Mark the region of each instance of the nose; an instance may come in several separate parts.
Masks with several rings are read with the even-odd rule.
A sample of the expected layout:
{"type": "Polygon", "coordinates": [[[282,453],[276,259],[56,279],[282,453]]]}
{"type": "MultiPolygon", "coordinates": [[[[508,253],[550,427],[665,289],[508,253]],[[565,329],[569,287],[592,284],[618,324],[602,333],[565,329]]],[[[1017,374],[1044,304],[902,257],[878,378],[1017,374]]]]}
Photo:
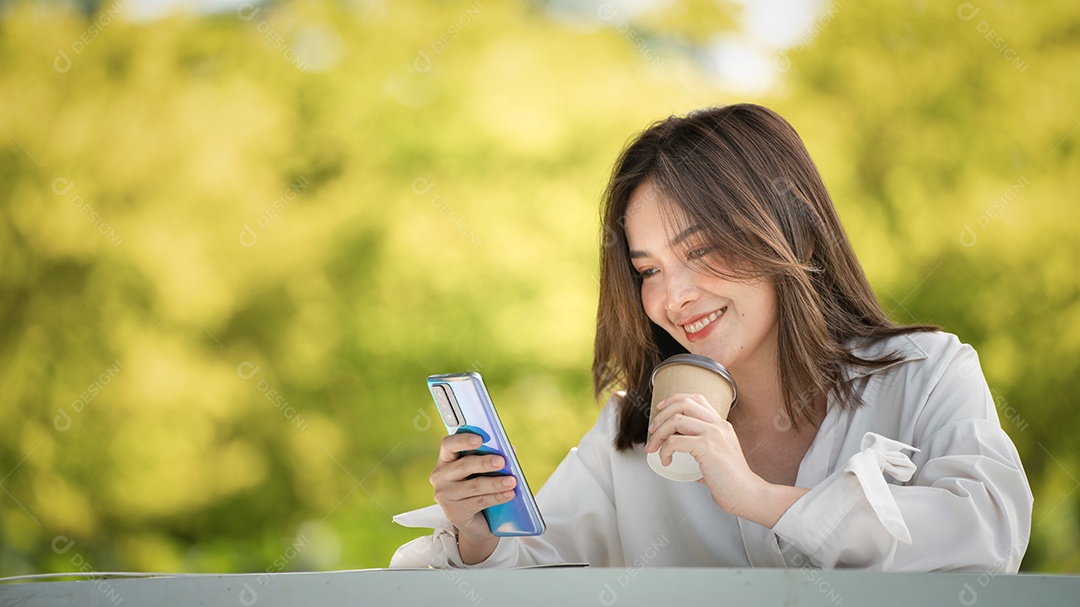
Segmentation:
{"type": "Polygon", "coordinates": [[[691,269],[680,264],[666,273],[665,293],[666,297],[665,306],[668,311],[674,313],[679,311],[699,298],[700,292],[694,280],[696,273],[691,269]]]}

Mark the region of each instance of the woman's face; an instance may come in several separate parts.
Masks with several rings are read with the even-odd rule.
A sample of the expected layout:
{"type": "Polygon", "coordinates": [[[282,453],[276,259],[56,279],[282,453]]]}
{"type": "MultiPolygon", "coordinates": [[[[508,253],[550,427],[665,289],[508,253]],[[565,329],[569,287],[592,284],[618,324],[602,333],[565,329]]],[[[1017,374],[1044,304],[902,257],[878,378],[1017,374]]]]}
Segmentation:
{"type": "MultiPolygon", "coordinates": [[[[708,254],[709,246],[704,234],[691,226],[678,234],[675,224],[688,225],[681,211],[645,180],[631,195],[625,218],[625,231],[634,267],[642,277],[641,300],[647,316],[670,334],[691,353],[707,356],[722,363],[733,372],[777,364],[777,297],[772,279],[747,281],[727,279],[695,268],[695,261],[708,254]],[[669,218],[674,214],[678,222],[664,221],[664,212],[669,218]]],[[[710,264],[723,266],[723,259],[712,258],[710,264]]]]}

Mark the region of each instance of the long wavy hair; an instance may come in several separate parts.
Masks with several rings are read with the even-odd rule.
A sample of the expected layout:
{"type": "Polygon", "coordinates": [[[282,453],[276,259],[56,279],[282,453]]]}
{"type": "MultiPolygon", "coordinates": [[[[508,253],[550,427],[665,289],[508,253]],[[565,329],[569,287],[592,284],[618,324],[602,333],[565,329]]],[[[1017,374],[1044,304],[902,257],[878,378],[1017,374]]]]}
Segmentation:
{"type": "MultiPolygon", "coordinates": [[[[737,279],[772,278],[778,301],[778,363],[786,413],[796,426],[811,422],[814,403],[832,392],[843,406],[853,408],[863,404],[845,380],[845,365],[879,367],[896,361],[894,353],[871,361],[852,354],[855,345],[887,336],[938,329],[928,325],[899,326],[888,319],[875,296],[843,228],[819,173],[795,129],[772,110],[751,103],[704,109],[654,123],[630,142],[617,161],[603,199],[599,302],[592,377],[597,398],[615,390],[627,391],[620,403],[617,450],[626,450],[645,442],[651,396],[650,375],[656,365],[669,356],[687,351],[669,334],[646,316],[641,299],[641,280],[631,263],[624,227],[630,196],[645,181],[680,209],[687,225],[697,225],[715,253],[702,261],[699,270],[737,279]]],[[[677,223],[679,214],[667,213],[677,223]]]]}

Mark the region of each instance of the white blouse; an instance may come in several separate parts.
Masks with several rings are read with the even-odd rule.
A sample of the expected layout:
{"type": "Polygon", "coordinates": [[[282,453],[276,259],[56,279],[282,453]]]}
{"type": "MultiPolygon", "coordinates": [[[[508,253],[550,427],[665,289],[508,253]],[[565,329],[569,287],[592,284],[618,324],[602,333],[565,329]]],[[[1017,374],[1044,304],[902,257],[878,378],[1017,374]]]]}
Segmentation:
{"type": "Polygon", "coordinates": [[[405,543],[392,557],[390,567],[509,567],[574,562],[609,567],[854,567],[890,571],[972,571],[1017,572],[1029,541],[1033,497],[1016,449],[1002,428],[974,349],[947,333],[916,333],[884,339],[854,350],[862,358],[875,358],[894,351],[902,360],[880,369],[849,367],[848,374],[866,406],[846,411],[830,399],[826,416],[801,463],[795,486],[812,489],[794,503],[771,529],[729,514],[716,504],[704,484],[669,481],[650,470],[641,444],[626,453],[614,450],[618,409],[614,398],[607,402],[594,426],[560,464],[536,497],[548,528],[538,537],[502,538],[486,562],[469,566],[461,563],[453,528],[436,505],[393,517],[402,526],[434,528],[434,534],[405,543]]]}

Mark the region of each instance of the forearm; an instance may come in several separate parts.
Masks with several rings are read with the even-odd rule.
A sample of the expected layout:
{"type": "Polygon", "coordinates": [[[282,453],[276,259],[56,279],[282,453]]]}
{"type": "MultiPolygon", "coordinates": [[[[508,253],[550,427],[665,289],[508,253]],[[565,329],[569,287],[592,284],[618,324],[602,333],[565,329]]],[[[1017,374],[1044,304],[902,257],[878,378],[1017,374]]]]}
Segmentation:
{"type": "Polygon", "coordinates": [[[870,567],[888,571],[978,570],[1015,572],[1026,549],[1030,528],[1030,490],[1013,448],[995,422],[973,420],[955,428],[946,428],[920,444],[924,459],[917,475],[915,464],[901,452],[912,447],[870,432],[863,438],[863,450],[850,457],[847,463],[792,503],[770,529],[819,567],[870,567]],[[900,483],[887,482],[887,475],[900,483]]]}
{"type": "Polygon", "coordinates": [[[771,484],[762,480],[749,494],[749,499],[743,500],[738,511],[732,513],[742,518],[771,529],[795,502],[807,493],[810,489],[804,488],[771,484]]]}

